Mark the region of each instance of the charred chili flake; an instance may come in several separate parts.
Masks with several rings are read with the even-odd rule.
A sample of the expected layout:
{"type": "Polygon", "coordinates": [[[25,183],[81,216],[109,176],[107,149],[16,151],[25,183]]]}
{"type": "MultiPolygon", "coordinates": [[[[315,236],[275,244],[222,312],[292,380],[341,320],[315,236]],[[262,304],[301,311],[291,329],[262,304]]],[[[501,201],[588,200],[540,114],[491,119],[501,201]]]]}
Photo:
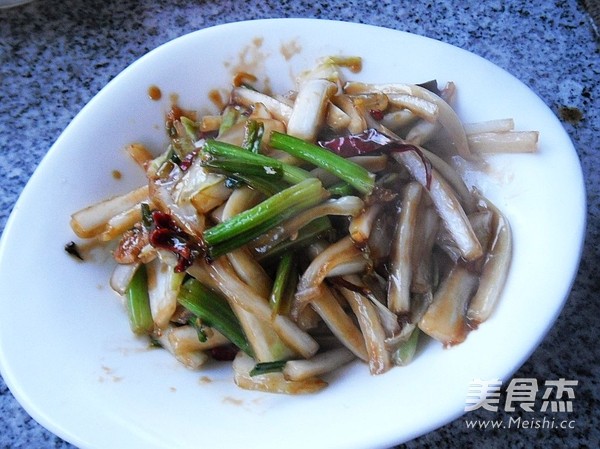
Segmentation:
{"type": "Polygon", "coordinates": [[[411,317],[410,312],[402,312],[397,314],[397,321],[401,329],[410,324],[411,324],[411,317]]]}
{"type": "Polygon", "coordinates": [[[384,112],[381,110],[371,109],[369,112],[372,118],[373,118],[378,121],[381,121],[384,117],[384,112]]]}
{"type": "Polygon", "coordinates": [[[180,161],[178,165],[182,171],[187,171],[185,170],[189,169],[192,164],[198,153],[198,151],[193,151],[185,156],[183,160],[180,161]]]}
{"type": "Polygon", "coordinates": [[[175,268],[175,272],[184,272],[194,261],[197,257],[202,256],[205,252],[202,244],[195,239],[180,228],[177,225],[170,215],[159,211],[153,211],[152,216],[154,227],[150,234],[150,243],[155,247],[165,249],[174,253],[177,257],[178,262],[175,268]]]}
{"type": "Polygon", "coordinates": [[[425,169],[426,183],[426,189],[430,189],[432,173],[432,166],[429,160],[417,146],[397,141],[382,133],[372,128],[361,133],[338,137],[328,141],[320,141],[319,145],[343,157],[349,157],[377,152],[386,154],[398,152],[414,151],[419,156],[423,163],[425,169]]]}
{"type": "Polygon", "coordinates": [[[213,359],[220,361],[232,361],[235,357],[239,351],[239,348],[232,344],[228,344],[220,346],[211,349],[210,353],[213,359]]]}
{"type": "Polygon", "coordinates": [[[338,137],[328,141],[318,142],[321,147],[326,148],[343,157],[350,157],[374,152],[379,150],[382,146],[394,142],[391,138],[371,128],[361,133],[338,137]]]}
{"type": "Polygon", "coordinates": [[[422,87],[428,90],[438,96],[441,96],[441,92],[438,86],[437,80],[430,80],[423,83],[418,84],[418,86],[422,87]]]}
{"type": "Polygon", "coordinates": [[[84,260],[80,253],[77,245],[75,242],[71,241],[64,246],[65,251],[72,256],[78,259],[83,261],[84,260]]]}

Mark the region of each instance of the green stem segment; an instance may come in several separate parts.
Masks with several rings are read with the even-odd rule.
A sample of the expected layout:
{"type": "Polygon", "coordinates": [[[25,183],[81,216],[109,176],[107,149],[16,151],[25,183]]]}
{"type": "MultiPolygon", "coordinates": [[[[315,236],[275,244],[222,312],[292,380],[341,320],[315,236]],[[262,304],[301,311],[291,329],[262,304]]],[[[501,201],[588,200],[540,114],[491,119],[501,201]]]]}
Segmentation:
{"type": "Polygon", "coordinates": [[[289,185],[280,179],[269,179],[264,177],[238,173],[233,174],[229,173],[225,174],[230,177],[228,178],[244,184],[268,197],[269,197],[281,191],[286,189],[289,185]]]}
{"type": "Polygon", "coordinates": [[[323,201],[328,195],[322,186],[320,181],[311,177],[272,196],[255,206],[217,225],[206,230],[203,234],[203,240],[208,246],[210,256],[215,257],[225,253],[217,247],[225,244],[229,250],[242,246],[266,231],[298,213],[323,201]]]}
{"type": "Polygon", "coordinates": [[[147,279],[147,275],[145,265],[141,264],[136,271],[127,288],[126,295],[127,297],[126,306],[132,331],[137,335],[150,334],[154,328],[154,324],[151,312],[148,292],[147,279]]]}
{"type": "Polygon", "coordinates": [[[194,278],[190,278],[181,287],[178,297],[178,302],[192,313],[202,320],[203,323],[217,330],[235,345],[247,354],[253,357],[253,352],[237,318],[227,301],[194,278]]]}
{"type": "Polygon", "coordinates": [[[244,140],[241,147],[254,153],[259,153],[262,139],[264,132],[264,123],[253,120],[249,120],[246,122],[244,140]]]}
{"type": "Polygon", "coordinates": [[[294,258],[291,252],[288,252],[282,256],[277,268],[272,290],[270,297],[270,302],[273,314],[279,314],[288,315],[291,304],[295,291],[298,279],[297,274],[297,269],[294,258]]]}
{"type": "Polygon", "coordinates": [[[253,376],[277,372],[281,372],[285,366],[286,362],[285,360],[281,360],[277,361],[257,363],[253,369],[249,373],[250,376],[253,376]]]}
{"type": "Polygon", "coordinates": [[[214,140],[207,140],[203,147],[203,151],[222,161],[227,160],[234,163],[253,165],[260,167],[264,171],[280,171],[284,180],[291,184],[295,184],[312,177],[309,173],[305,170],[264,155],[251,152],[231,144],[214,140]]]}
{"type": "Polygon", "coordinates": [[[270,166],[266,166],[261,163],[256,163],[239,160],[232,160],[228,158],[219,158],[217,157],[203,160],[202,165],[209,168],[214,169],[225,174],[255,176],[263,177],[267,179],[280,180],[283,178],[283,171],[280,164],[273,164],[270,166]]]}
{"type": "Polygon", "coordinates": [[[339,178],[347,182],[364,195],[369,195],[372,191],[374,187],[374,175],[363,167],[328,150],[295,137],[274,131],[271,135],[270,140],[270,145],[274,148],[284,151],[300,159],[304,160],[333,174],[339,178]]]}
{"type": "Polygon", "coordinates": [[[268,262],[277,258],[288,252],[292,252],[298,249],[306,247],[318,239],[328,234],[333,232],[332,224],[328,217],[319,217],[309,223],[299,230],[295,239],[286,239],[269,250],[263,253],[259,252],[255,253],[256,259],[260,262],[268,262]]]}
{"type": "Polygon", "coordinates": [[[355,195],[356,193],[355,189],[349,184],[345,182],[340,182],[331,186],[327,189],[331,195],[331,196],[338,197],[346,196],[355,195]]]}
{"type": "Polygon", "coordinates": [[[240,112],[234,107],[228,106],[222,115],[222,121],[218,133],[219,136],[223,135],[227,131],[236,123],[239,118],[240,112]]]}
{"type": "Polygon", "coordinates": [[[419,338],[420,331],[419,328],[415,328],[407,340],[400,345],[392,355],[392,359],[395,365],[404,366],[409,364],[412,360],[416,352],[419,338]]]}

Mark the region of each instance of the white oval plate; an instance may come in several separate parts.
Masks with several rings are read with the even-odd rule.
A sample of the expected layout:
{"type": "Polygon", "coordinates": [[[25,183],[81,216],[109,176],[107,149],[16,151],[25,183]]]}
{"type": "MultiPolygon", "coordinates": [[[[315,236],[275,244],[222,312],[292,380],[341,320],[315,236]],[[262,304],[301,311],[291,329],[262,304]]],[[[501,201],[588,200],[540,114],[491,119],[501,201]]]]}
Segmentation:
{"type": "Polygon", "coordinates": [[[0,364],[5,381],[27,412],[51,431],[82,448],[126,447],[130,448],[247,447],[349,448],[387,446],[413,438],[453,420],[463,413],[468,385],[472,379],[506,379],[530,356],[556,318],[568,294],[578,263],[582,244],[585,202],[581,170],[575,151],[557,119],[538,97],[515,78],[480,57],[440,42],[402,32],[356,24],[299,19],[232,23],[188,34],[154,50],[117,76],[83,109],[54,144],[24,190],[2,236],[0,266],[0,364]],[[111,256],[96,252],[91,262],[79,263],[64,253],[63,245],[74,238],[68,225],[71,212],[142,183],[142,175],[122,150],[129,142],[140,141],[159,151],[166,142],[163,125],[171,94],[177,94],[184,108],[210,107],[208,91],[229,86],[233,70],[245,69],[265,78],[275,93],[292,88],[292,75],[312,66],[319,57],[338,54],[363,56],[364,70],[347,78],[376,82],[392,81],[421,82],[435,78],[442,83],[452,80],[458,85],[458,112],[465,122],[512,117],[520,130],[540,130],[539,154],[491,157],[489,174],[471,178],[507,215],[514,231],[514,259],[502,300],[492,318],[469,336],[466,343],[445,351],[436,343],[425,344],[411,365],[374,378],[362,363],[349,366],[330,378],[330,387],[315,395],[292,397],[245,391],[235,387],[228,365],[215,365],[200,373],[184,369],[165,351],[147,349],[147,342],[132,337],[122,305],[108,286],[111,256]],[[151,101],[146,93],[150,85],[158,85],[164,94],[162,101],[151,101]],[[110,176],[114,169],[123,173],[121,181],[110,176]]]}

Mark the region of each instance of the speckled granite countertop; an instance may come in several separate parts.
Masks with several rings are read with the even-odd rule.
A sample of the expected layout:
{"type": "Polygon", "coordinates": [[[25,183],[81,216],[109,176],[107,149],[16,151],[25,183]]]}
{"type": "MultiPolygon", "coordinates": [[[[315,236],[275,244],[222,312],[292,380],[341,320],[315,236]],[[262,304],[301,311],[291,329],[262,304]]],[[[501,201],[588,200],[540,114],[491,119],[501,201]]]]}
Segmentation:
{"type": "MultiPolygon", "coordinates": [[[[443,1],[431,2],[387,1],[263,1],[252,7],[245,2],[218,1],[202,2],[175,0],[170,2],[121,0],[39,0],[24,6],[0,11],[0,230],[4,229],[9,214],[18,196],[42,157],[76,113],[112,78],[144,53],[182,34],[224,22],[273,17],[309,17],[361,22],[407,31],[444,41],[483,56],[513,74],[534,90],[561,119],[579,154],[587,182],[589,211],[586,243],[579,272],[566,305],[556,324],[539,348],[513,377],[543,380],[564,378],[578,380],[574,410],[568,417],[574,424],[571,429],[546,429],[476,430],[467,428],[462,418],[401,447],[571,448],[600,447],[600,407],[598,329],[600,282],[599,261],[600,235],[599,206],[600,164],[598,141],[600,90],[599,41],[583,2],[574,1],[443,1]]],[[[0,448],[66,448],[71,446],[42,428],[25,413],[0,378],[0,448]]],[[[481,410],[470,413],[469,418],[518,418],[519,412],[493,414],[481,410]]]]}

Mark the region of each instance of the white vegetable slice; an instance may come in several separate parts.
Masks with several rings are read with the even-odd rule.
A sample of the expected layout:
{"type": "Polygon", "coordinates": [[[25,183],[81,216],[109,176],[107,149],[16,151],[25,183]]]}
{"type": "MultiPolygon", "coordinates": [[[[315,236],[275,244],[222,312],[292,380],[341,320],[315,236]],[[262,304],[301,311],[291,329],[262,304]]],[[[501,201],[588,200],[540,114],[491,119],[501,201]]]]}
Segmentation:
{"type": "Polygon", "coordinates": [[[109,241],[121,236],[124,232],[133,227],[133,225],[141,220],[141,204],[136,204],[131,208],[111,218],[107,223],[104,231],[97,236],[100,241],[109,241]]]}
{"type": "Polygon", "coordinates": [[[364,337],[366,347],[369,358],[369,369],[372,374],[381,374],[389,370],[392,365],[390,357],[385,344],[386,335],[383,327],[380,322],[378,313],[375,307],[368,299],[356,292],[340,287],[340,291],[352,309],[357,319],[364,337]]]}
{"type": "Polygon", "coordinates": [[[439,227],[439,218],[432,207],[422,207],[420,212],[419,225],[413,247],[412,260],[413,267],[411,285],[411,291],[415,293],[424,294],[431,292],[433,288],[432,271],[433,258],[432,253],[439,227]]]}
{"type": "Polygon", "coordinates": [[[480,201],[494,214],[493,225],[493,235],[485,259],[478,288],[468,307],[467,316],[471,326],[476,327],[489,318],[499,298],[507,278],[512,256],[512,235],[509,223],[505,216],[489,201],[479,196],[480,201]]]}
{"type": "Polygon", "coordinates": [[[344,112],[349,118],[347,126],[349,132],[355,134],[363,132],[368,127],[361,111],[348,95],[337,95],[331,101],[344,112]]]}
{"type": "Polygon", "coordinates": [[[537,151],[537,146],[539,137],[539,133],[535,131],[514,131],[510,132],[486,132],[469,134],[467,137],[469,146],[471,151],[484,154],[487,153],[531,153],[537,151]]]}
{"type": "Polygon", "coordinates": [[[452,147],[454,153],[459,155],[466,159],[471,159],[472,157],[462,123],[456,113],[450,105],[436,94],[420,86],[412,84],[393,83],[387,84],[369,84],[354,82],[345,84],[344,92],[351,94],[371,92],[381,92],[392,96],[398,94],[410,95],[435,104],[438,108],[439,112],[437,119],[448,135],[447,144],[452,147]]]}
{"type": "MultiPolygon", "coordinates": [[[[406,140],[417,145],[422,145],[434,138],[437,134],[441,127],[440,121],[433,121],[421,120],[415,124],[406,135],[406,140]]],[[[440,93],[440,97],[449,104],[452,104],[452,100],[455,96],[456,88],[454,83],[450,82],[446,86],[440,93]]]]}
{"type": "Polygon", "coordinates": [[[163,329],[167,327],[171,317],[175,311],[177,306],[177,296],[182,282],[184,278],[184,273],[176,273],[172,267],[157,257],[150,262],[146,264],[146,268],[148,281],[148,292],[151,312],[155,326],[159,329],[163,329]]]}
{"type": "MultiPolygon", "coordinates": [[[[239,277],[263,297],[268,297],[271,291],[272,281],[262,267],[253,257],[247,247],[242,247],[228,253],[227,257],[239,277]]],[[[260,197],[260,193],[245,186],[240,188],[235,189],[225,204],[221,218],[224,222],[241,212],[255,205],[260,197]]]]}
{"type": "Polygon", "coordinates": [[[293,110],[288,122],[287,129],[288,134],[302,139],[306,141],[313,142],[319,130],[323,124],[330,97],[337,91],[337,86],[333,83],[324,79],[312,79],[303,83],[295,100],[293,110]]]}
{"type": "Polygon", "coordinates": [[[193,369],[198,369],[204,365],[209,360],[209,356],[200,350],[182,350],[172,344],[168,336],[168,332],[164,332],[155,336],[156,339],[162,347],[170,352],[181,363],[188,368],[193,369]]]}
{"type": "Polygon", "coordinates": [[[418,212],[423,189],[419,183],[413,181],[406,185],[402,194],[402,203],[396,228],[392,242],[392,248],[390,258],[390,267],[388,293],[388,307],[394,314],[407,314],[410,310],[410,290],[413,268],[412,259],[413,243],[416,232],[418,212]]]}
{"type": "Polygon", "coordinates": [[[365,361],[369,359],[367,354],[364,340],[360,331],[356,326],[354,322],[342,307],[327,285],[323,284],[319,287],[319,294],[311,301],[311,306],[322,319],[337,338],[343,344],[357,357],[365,361]]]}
{"type": "Polygon", "coordinates": [[[206,328],[204,332],[206,339],[203,341],[200,340],[197,329],[189,325],[169,327],[165,332],[175,352],[181,353],[193,351],[203,351],[225,345],[230,344],[230,341],[218,331],[212,328],[206,328]]]}
{"type": "Polygon", "coordinates": [[[299,282],[296,295],[292,314],[297,316],[297,313],[301,310],[318,294],[319,286],[327,276],[337,276],[362,272],[369,265],[370,261],[360,249],[356,247],[350,236],[346,236],[335,243],[330,245],[317,256],[313,260],[303,274],[299,282]]]}
{"type": "Polygon", "coordinates": [[[463,125],[467,135],[472,134],[492,132],[508,132],[514,130],[514,120],[510,118],[506,119],[500,119],[478,122],[470,123],[466,123],[463,125]]]}
{"type": "Polygon", "coordinates": [[[326,382],[317,378],[310,378],[297,381],[291,380],[287,380],[281,372],[277,372],[262,374],[251,376],[250,371],[255,367],[255,361],[244,353],[240,351],[236,356],[233,362],[234,378],[235,383],[241,388],[249,390],[254,390],[273,393],[290,394],[301,394],[317,392],[327,386],[326,382]]]}
{"type": "Polygon", "coordinates": [[[291,360],[286,363],[283,370],[283,375],[285,379],[299,381],[310,379],[330,372],[354,360],[355,356],[352,352],[345,348],[336,348],[316,355],[308,360],[291,360]]]}
{"type": "Polygon", "coordinates": [[[148,201],[148,186],[142,186],[132,191],[120,196],[116,196],[83,209],[71,215],[71,226],[76,235],[82,238],[92,238],[103,232],[109,220],[115,216],[130,209],[141,202],[148,201]]]}
{"type": "Polygon", "coordinates": [[[463,257],[467,260],[475,260],[483,255],[483,251],[479,242],[476,237],[463,208],[459,200],[446,181],[433,169],[427,170],[421,157],[415,151],[393,152],[392,157],[405,166],[414,178],[422,185],[429,194],[438,214],[460,250],[463,257]]]}
{"type": "Polygon", "coordinates": [[[262,103],[268,110],[273,117],[287,124],[292,113],[293,108],[285,103],[266,94],[250,89],[243,87],[237,87],[232,90],[231,97],[231,101],[245,106],[250,107],[257,103],[262,103]]]}
{"type": "Polygon", "coordinates": [[[433,338],[441,342],[446,346],[456,345],[464,341],[469,331],[465,318],[465,309],[477,285],[478,279],[477,274],[470,272],[466,267],[456,264],[443,281],[434,295],[433,301],[417,325],[421,330],[433,338]]]}
{"type": "Polygon", "coordinates": [[[272,312],[266,299],[261,297],[257,294],[238,278],[226,259],[222,257],[209,264],[197,261],[188,268],[188,272],[202,282],[205,278],[206,272],[214,284],[232,305],[237,305],[256,316],[259,320],[270,323],[273,329],[288,346],[302,356],[308,358],[315,354],[319,347],[318,343],[308,334],[300,329],[292,320],[285,316],[281,315],[272,316],[272,312]]]}
{"type": "Polygon", "coordinates": [[[116,264],[112,274],[109,282],[111,287],[117,294],[121,295],[125,295],[128,287],[135,273],[140,265],[140,262],[128,264],[116,264]]]}
{"type": "Polygon", "coordinates": [[[408,94],[393,94],[389,93],[388,97],[390,104],[401,108],[410,110],[415,115],[433,124],[439,117],[439,107],[433,102],[408,94]]]}

